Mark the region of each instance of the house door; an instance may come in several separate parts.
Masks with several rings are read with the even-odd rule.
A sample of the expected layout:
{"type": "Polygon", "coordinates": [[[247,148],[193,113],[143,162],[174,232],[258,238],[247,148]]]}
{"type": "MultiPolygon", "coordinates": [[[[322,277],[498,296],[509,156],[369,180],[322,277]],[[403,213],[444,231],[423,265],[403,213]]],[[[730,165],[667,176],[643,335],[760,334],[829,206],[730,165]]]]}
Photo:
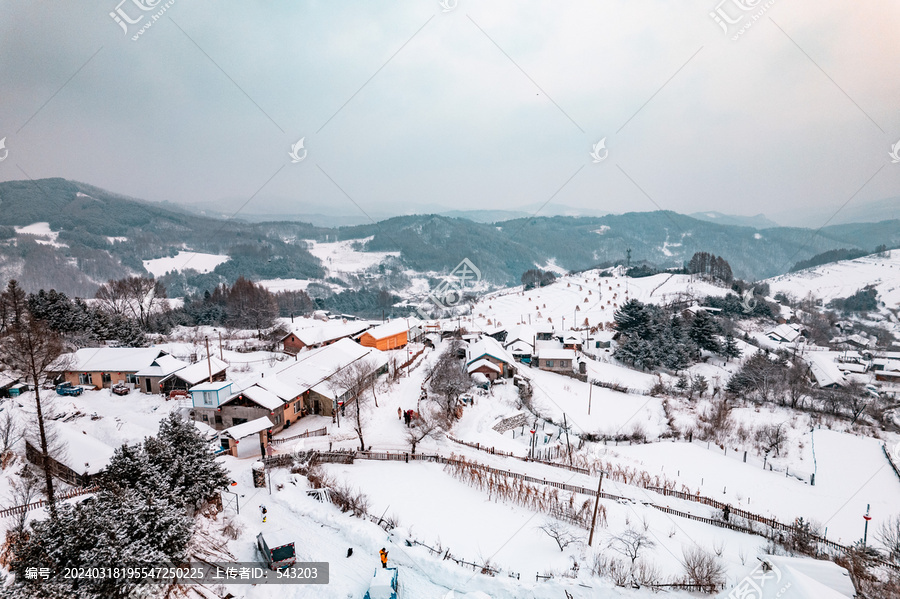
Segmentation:
{"type": "Polygon", "coordinates": [[[145,383],[145,392],[148,394],[152,393],[151,388],[151,380],[149,377],[144,379],[145,383]]]}
{"type": "Polygon", "coordinates": [[[316,400],[313,401],[313,413],[317,415],[321,413],[321,410],[320,401],[316,399],[316,400]]]}

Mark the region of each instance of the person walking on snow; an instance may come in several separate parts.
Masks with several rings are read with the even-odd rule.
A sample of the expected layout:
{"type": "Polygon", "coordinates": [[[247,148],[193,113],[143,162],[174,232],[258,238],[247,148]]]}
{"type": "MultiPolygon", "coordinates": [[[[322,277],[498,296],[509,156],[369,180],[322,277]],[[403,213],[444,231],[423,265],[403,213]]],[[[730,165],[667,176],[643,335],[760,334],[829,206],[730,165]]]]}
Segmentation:
{"type": "Polygon", "coordinates": [[[260,510],[262,518],[262,522],[264,523],[266,522],[267,514],[267,510],[265,506],[264,505],[260,505],[260,510]]]}
{"type": "Polygon", "coordinates": [[[402,419],[402,410],[399,406],[398,409],[398,419],[402,419]]]}
{"type": "Polygon", "coordinates": [[[387,558],[388,552],[384,547],[379,551],[380,558],[382,565],[383,568],[387,568],[387,558]]]}

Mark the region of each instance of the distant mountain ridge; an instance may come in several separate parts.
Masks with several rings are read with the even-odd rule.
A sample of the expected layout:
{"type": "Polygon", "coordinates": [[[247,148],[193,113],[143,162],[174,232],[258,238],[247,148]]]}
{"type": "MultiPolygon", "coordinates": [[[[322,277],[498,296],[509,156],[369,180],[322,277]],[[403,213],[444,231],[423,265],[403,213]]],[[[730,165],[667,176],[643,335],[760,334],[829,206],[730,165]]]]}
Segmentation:
{"type": "MultiPolygon", "coordinates": [[[[257,279],[292,278],[322,279],[326,274],[321,262],[308,251],[304,241],[358,240],[361,251],[399,251],[401,266],[420,273],[448,272],[466,257],[478,266],[486,280],[498,285],[516,284],[524,270],[552,265],[569,270],[581,270],[605,263],[624,263],[629,250],[632,264],[651,264],[661,268],[682,267],[696,251],[708,251],[728,260],[736,277],[754,281],[785,273],[796,263],[827,251],[843,248],[873,251],[875,246],[900,247],[900,220],[836,225],[817,230],[788,227],[758,228],[721,223],[726,214],[707,220],[665,211],[596,216],[543,216],[491,220],[507,211],[478,211],[487,222],[436,214],[401,216],[370,223],[335,228],[288,221],[249,223],[234,219],[211,218],[169,205],[129,198],[85,184],[61,179],[0,182],[0,280],[18,276],[28,288],[53,287],[71,294],[90,295],[103,279],[145,272],[142,260],[171,256],[183,250],[229,255],[229,260],[208,274],[182,278],[185,288],[208,289],[241,275],[257,279]],[[56,246],[14,233],[12,227],[46,221],[58,233],[56,246]]],[[[759,217],[740,217],[764,225],[765,217],[759,217]]]]}
{"type": "Polygon", "coordinates": [[[754,216],[749,216],[729,215],[714,211],[707,211],[693,213],[688,215],[695,219],[725,225],[746,226],[761,229],[779,227],[780,225],[763,214],[758,214],[754,216]]]}

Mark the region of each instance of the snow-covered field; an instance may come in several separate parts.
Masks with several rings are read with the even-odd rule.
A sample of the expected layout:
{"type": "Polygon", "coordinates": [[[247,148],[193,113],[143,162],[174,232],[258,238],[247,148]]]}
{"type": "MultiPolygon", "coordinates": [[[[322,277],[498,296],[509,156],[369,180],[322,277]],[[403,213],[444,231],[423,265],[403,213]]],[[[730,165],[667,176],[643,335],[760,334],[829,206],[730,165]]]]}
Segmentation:
{"type": "Polygon", "coordinates": [[[52,231],[48,222],[38,222],[22,227],[15,227],[16,234],[22,234],[34,236],[37,243],[57,247],[67,247],[67,245],[56,241],[60,232],[52,231]]]}
{"type": "Polygon", "coordinates": [[[328,276],[334,276],[340,278],[342,274],[357,274],[381,263],[387,258],[392,256],[396,257],[401,254],[397,252],[364,252],[355,250],[352,246],[358,243],[362,245],[373,238],[369,237],[364,239],[330,242],[324,242],[308,241],[308,248],[311,254],[320,259],[328,272],[328,276]]]}
{"type": "Polygon", "coordinates": [[[471,329],[478,330],[491,325],[508,327],[520,323],[536,325],[549,324],[559,330],[573,327],[594,326],[611,323],[616,309],[631,298],[647,303],[663,304],[692,295],[699,298],[706,295],[725,296],[729,289],[698,280],[688,275],[661,274],[635,279],[622,276],[599,277],[596,270],[579,274],[561,277],[557,282],[546,287],[523,291],[519,288],[505,289],[480,297],[471,309],[472,315],[463,320],[471,329]]]}
{"type": "Polygon", "coordinates": [[[878,300],[895,309],[900,301],[900,250],[888,251],[888,256],[882,257],[874,254],[856,259],[827,264],[812,268],[771,278],[766,281],[770,286],[771,294],[782,293],[789,294],[800,300],[810,294],[827,304],[832,299],[849,297],[866,286],[873,285],[878,293],[878,300]]]}
{"type": "Polygon", "coordinates": [[[202,273],[212,272],[218,265],[230,260],[227,255],[221,255],[201,253],[186,251],[180,251],[174,257],[167,257],[143,261],[144,268],[149,272],[155,276],[161,276],[171,271],[175,271],[179,272],[189,268],[202,273]]]}

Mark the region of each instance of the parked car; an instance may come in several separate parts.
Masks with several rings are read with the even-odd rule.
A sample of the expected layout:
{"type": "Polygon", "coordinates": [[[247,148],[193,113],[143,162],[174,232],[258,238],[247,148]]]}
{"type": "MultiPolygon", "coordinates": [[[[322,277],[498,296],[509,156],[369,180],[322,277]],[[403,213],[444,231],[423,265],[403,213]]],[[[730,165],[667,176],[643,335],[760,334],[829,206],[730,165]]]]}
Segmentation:
{"type": "Polygon", "coordinates": [[[116,395],[121,396],[129,394],[130,388],[122,383],[115,385],[111,388],[112,393],[116,395]]]}
{"type": "Polygon", "coordinates": [[[294,542],[289,540],[287,536],[276,531],[271,533],[266,533],[270,536],[267,540],[261,532],[257,537],[257,549],[261,554],[266,564],[270,569],[275,570],[286,568],[292,565],[296,562],[296,556],[294,542]]]}
{"type": "Polygon", "coordinates": [[[168,400],[171,400],[189,398],[190,394],[185,390],[180,390],[176,389],[169,392],[168,400]]]}
{"type": "Polygon", "coordinates": [[[83,392],[83,388],[79,386],[78,387],[74,386],[69,382],[65,382],[60,384],[56,388],[56,394],[64,396],[80,396],[83,392]]]}
{"type": "Polygon", "coordinates": [[[364,599],[398,599],[399,593],[398,568],[379,568],[375,570],[375,574],[368,590],[365,595],[364,599]]]}

